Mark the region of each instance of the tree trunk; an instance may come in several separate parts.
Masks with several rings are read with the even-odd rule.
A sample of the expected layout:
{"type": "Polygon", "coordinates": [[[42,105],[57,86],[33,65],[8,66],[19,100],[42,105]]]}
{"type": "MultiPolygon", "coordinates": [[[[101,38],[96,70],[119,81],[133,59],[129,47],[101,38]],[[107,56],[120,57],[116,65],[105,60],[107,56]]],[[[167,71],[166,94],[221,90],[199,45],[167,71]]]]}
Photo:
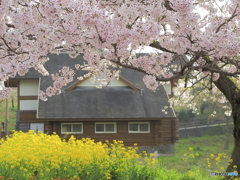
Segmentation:
{"type": "Polygon", "coordinates": [[[213,83],[218,87],[218,88],[224,95],[228,100],[230,103],[232,107],[232,114],[234,125],[233,135],[234,137],[234,148],[231,157],[232,160],[228,166],[226,170],[226,172],[230,172],[237,171],[238,173],[238,177],[240,177],[240,94],[239,90],[236,85],[232,82],[232,80],[224,75],[220,75],[219,79],[213,83]]]}
{"type": "Polygon", "coordinates": [[[233,108],[233,110],[232,115],[233,113],[234,127],[233,133],[234,139],[234,148],[231,156],[232,162],[230,162],[230,164],[227,168],[226,172],[230,172],[237,171],[238,173],[239,178],[240,176],[240,104],[235,104],[233,108]],[[234,167],[235,165],[237,166],[236,168],[234,167]]]}

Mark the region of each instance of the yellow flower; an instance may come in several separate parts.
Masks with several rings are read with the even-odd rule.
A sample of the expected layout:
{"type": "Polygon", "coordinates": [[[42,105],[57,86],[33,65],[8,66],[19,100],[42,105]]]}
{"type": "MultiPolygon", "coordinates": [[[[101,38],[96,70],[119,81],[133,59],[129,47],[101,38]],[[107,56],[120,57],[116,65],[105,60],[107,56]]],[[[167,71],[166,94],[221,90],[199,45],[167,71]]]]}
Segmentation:
{"type": "Polygon", "coordinates": [[[192,171],[188,171],[188,176],[191,176],[189,177],[193,176],[193,172],[192,171]]]}
{"type": "Polygon", "coordinates": [[[210,157],[213,158],[214,156],[214,154],[211,154],[210,157]]]}
{"type": "Polygon", "coordinates": [[[224,170],[224,167],[220,167],[220,170],[224,170]]]}
{"type": "Polygon", "coordinates": [[[222,153],[218,153],[218,156],[221,157],[225,154],[222,153]]]}
{"type": "Polygon", "coordinates": [[[220,157],[215,158],[216,161],[220,162],[221,161],[220,157]]]}
{"type": "Polygon", "coordinates": [[[154,153],[150,153],[149,155],[150,157],[154,157],[154,153]]]}
{"type": "Polygon", "coordinates": [[[194,154],[190,154],[191,159],[192,158],[195,158],[194,154]]]}
{"type": "MultiPolygon", "coordinates": [[[[72,135],[69,140],[63,141],[56,133],[52,135],[48,135],[41,133],[37,134],[30,131],[29,133],[15,132],[6,140],[2,140],[2,144],[0,146],[0,163],[5,165],[0,167],[0,171],[2,174],[2,170],[5,166],[7,171],[11,170],[16,175],[15,169],[20,170],[29,178],[37,170],[39,176],[43,177],[42,179],[51,179],[51,177],[45,178],[44,175],[46,172],[50,172],[54,169],[58,170],[63,169],[66,176],[71,177],[67,174],[69,170],[77,172],[81,172],[91,164],[95,164],[100,168],[101,172],[105,179],[111,179],[111,175],[109,170],[114,163],[116,167],[115,171],[123,173],[128,171],[128,168],[132,167],[132,163],[138,162],[140,167],[148,166],[151,168],[156,168],[157,160],[153,158],[154,154],[145,153],[143,159],[137,152],[137,147],[130,148],[126,148],[122,145],[123,141],[116,141],[107,145],[104,143],[95,142],[89,138],[78,140],[72,135]],[[27,162],[24,165],[23,162],[27,162]]],[[[89,169],[85,174],[92,174],[95,169],[89,169]]],[[[74,176],[74,179],[78,179],[78,176],[74,176]]],[[[16,176],[11,178],[16,179],[16,176]]],[[[139,167],[138,171],[140,171],[139,167]]]]}
{"type": "Polygon", "coordinates": [[[237,165],[234,165],[233,168],[236,169],[237,167],[237,165]]]}
{"type": "Polygon", "coordinates": [[[193,151],[193,148],[190,148],[187,150],[192,151],[193,151]]]}

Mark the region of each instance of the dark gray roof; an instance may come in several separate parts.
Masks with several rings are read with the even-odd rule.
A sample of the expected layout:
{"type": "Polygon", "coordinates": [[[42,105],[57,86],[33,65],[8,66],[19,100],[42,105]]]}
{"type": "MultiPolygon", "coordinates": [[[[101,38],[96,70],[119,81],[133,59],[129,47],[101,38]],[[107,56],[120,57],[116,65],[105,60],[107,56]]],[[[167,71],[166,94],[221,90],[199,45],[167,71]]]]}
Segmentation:
{"type": "MultiPolygon", "coordinates": [[[[66,92],[66,88],[78,81],[76,77],[85,74],[87,71],[78,71],[75,77],[73,83],[65,87],[60,95],[56,95],[48,98],[48,101],[39,100],[38,118],[51,118],[55,119],[66,118],[70,119],[74,118],[121,118],[169,118],[176,117],[171,107],[166,109],[167,114],[163,113],[164,106],[169,106],[167,93],[162,85],[155,92],[146,88],[146,87],[142,80],[144,74],[139,72],[123,68],[121,71],[121,76],[130,83],[139,88],[139,90],[134,90],[129,87],[105,87],[101,89],[98,89],[94,87],[79,87],[66,92]]],[[[81,56],[75,59],[69,58],[68,54],[59,54],[61,55],[52,54],[48,56],[51,58],[45,65],[46,69],[51,73],[49,74],[56,73],[63,66],[69,66],[73,68],[76,63],[82,64],[84,60],[81,56]]],[[[41,76],[41,83],[40,89],[45,90],[52,82],[52,77],[45,77],[41,76]]],[[[29,73],[23,77],[16,77],[19,78],[35,78],[40,76],[35,70],[31,69],[29,73]]]]}

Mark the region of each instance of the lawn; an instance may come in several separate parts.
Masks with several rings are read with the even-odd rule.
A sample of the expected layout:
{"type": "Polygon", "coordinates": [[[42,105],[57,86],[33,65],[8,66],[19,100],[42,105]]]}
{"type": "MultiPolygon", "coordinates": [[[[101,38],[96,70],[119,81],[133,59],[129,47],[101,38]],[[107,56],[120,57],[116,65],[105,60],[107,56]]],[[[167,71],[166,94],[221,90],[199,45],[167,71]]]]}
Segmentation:
{"type": "Polygon", "coordinates": [[[175,150],[176,151],[174,156],[163,156],[158,158],[162,166],[168,169],[173,169],[180,173],[185,173],[194,169],[199,169],[203,174],[208,174],[212,171],[224,172],[228,164],[233,147],[233,138],[231,135],[229,141],[229,149],[224,149],[226,139],[226,135],[219,135],[217,136],[209,136],[197,137],[185,139],[180,139],[178,143],[176,143],[175,150]]]}
{"type": "MultiPolygon", "coordinates": [[[[8,130],[11,131],[15,129],[16,118],[17,104],[17,88],[12,88],[12,91],[10,99],[8,100],[9,108],[9,118],[8,116],[9,121],[8,130]]],[[[0,126],[2,126],[2,124],[1,123],[6,121],[6,102],[5,100],[1,100],[0,103],[0,126]]]]}

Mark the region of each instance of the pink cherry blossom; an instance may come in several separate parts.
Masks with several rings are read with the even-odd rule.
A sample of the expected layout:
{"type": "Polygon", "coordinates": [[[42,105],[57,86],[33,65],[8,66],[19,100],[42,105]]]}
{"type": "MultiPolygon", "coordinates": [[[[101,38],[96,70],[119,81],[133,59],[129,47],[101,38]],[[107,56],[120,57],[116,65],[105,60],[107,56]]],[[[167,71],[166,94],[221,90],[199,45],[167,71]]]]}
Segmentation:
{"type": "MultiPolygon", "coordinates": [[[[1,2],[0,29],[0,67],[1,71],[0,80],[6,81],[9,77],[13,77],[17,74],[25,75],[32,66],[44,76],[50,75],[43,65],[49,60],[46,56],[50,53],[59,53],[63,51],[69,54],[70,59],[82,54],[87,62],[76,66],[76,70],[87,69],[91,75],[106,77],[107,82],[120,75],[119,68],[126,67],[146,73],[145,82],[148,87],[155,90],[158,85],[155,81],[166,81],[186,75],[194,77],[197,70],[207,77],[217,81],[219,71],[213,68],[212,64],[220,64],[226,62],[234,66],[222,66],[221,72],[231,75],[238,73],[238,68],[235,62],[239,53],[240,42],[239,19],[239,1],[231,0],[224,4],[219,1],[187,0],[151,0],[146,2],[140,1],[127,1],[119,0],[115,1],[97,0],[88,1],[52,0],[31,1],[25,0],[23,1],[7,1],[1,2]],[[155,48],[162,53],[149,54],[138,57],[135,52],[143,46],[155,48]],[[186,54],[189,60],[176,61],[173,56],[186,54]],[[190,66],[183,66],[191,60],[190,66]],[[225,60],[228,58],[233,61],[225,60]]],[[[42,97],[49,96],[60,93],[62,88],[73,80],[74,70],[65,68],[52,76],[54,81],[51,87],[45,90],[46,94],[42,93],[42,97]]]]}

